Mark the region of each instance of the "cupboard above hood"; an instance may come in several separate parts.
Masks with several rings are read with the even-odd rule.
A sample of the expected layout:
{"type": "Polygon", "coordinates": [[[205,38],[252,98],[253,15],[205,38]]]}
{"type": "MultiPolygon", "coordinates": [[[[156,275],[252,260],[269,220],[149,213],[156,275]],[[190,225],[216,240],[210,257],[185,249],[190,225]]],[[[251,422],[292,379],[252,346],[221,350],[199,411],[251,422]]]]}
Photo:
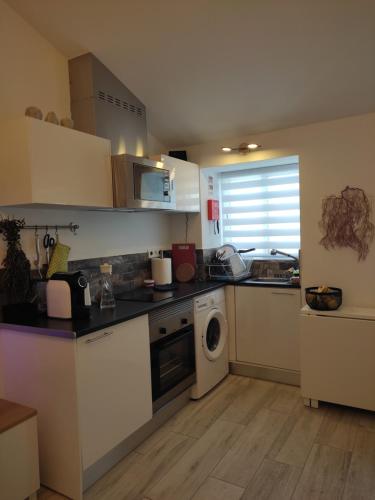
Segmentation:
{"type": "Polygon", "coordinates": [[[148,152],[147,143],[147,132],[146,109],[143,103],[110,71],[91,53],[88,53],[73,59],[69,60],[69,71],[71,102],[71,112],[75,125],[75,129],[109,139],[111,143],[112,154],[131,154],[137,156],[147,156],[148,152]]]}

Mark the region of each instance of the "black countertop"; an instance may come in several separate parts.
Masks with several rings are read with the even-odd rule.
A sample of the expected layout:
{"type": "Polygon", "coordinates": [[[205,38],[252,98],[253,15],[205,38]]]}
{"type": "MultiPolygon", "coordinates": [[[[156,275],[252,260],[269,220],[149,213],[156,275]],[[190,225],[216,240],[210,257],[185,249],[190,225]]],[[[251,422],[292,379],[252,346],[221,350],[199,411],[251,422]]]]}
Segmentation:
{"type": "Polygon", "coordinates": [[[8,329],[20,330],[32,333],[38,333],[53,336],[68,338],[77,338],[88,334],[126,321],[150,312],[151,311],[174,302],[190,298],[219,288],[226,285],[222,282],[199,282],[180,284],[174,292],[174,296],[165,300],[153,303],[122,301],[116,301],[116,307],[112,309],[101,310],[95,303],[91,308],[90,318],[84,319],[53,319],[43,315],[30,322],[19,322],[18,324],[0,323],[0,327],[8,329]]]}
{"type": "Polygon", "coordinates": [[[95,303],[91,308],[90,318],[84,319],[53,319],[43,315],[30,322],[20,322],[16,324],[4,323],[0,323],[0,327],[13,330],[21,330],[25,332],[35,333],[72,339],[81,337],[88,334],[126,321],[142,315],[147,314],[151,311],[172,303],[193,297],[222,287],[226,285],[289,288],[299,288],[299,285],[287,283],[271,283],[257,282],[250,279],[232,283],[230,282],[211,281],[180,284],[174,292],[174,297],[157,302],[148,302],[116,301],[116,308],[112,309],[102,310],[95,303]]]}

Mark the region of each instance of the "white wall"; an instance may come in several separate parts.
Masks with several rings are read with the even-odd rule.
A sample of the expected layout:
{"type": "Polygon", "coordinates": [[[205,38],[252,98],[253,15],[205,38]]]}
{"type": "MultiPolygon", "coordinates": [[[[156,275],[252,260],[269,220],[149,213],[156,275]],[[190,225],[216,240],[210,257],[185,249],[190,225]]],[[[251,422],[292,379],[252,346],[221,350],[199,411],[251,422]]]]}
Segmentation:
{"type": "MultiPolygon", "coordinates": [[[[7,5],[4,1],[0,0],[0,65],[1,69],[0,88],[0,118],[5,119],[23,115],[26,107],[32,105],[40,107],[44,113],[53,110],[61,117],[70,116],[70,105],[68,67],[66,58],[7,5]]],[[[5,209],[2,214],[26,218],[28,224],[64,223],[77,222],[82,227],[76,237],[64,232],[62,239],[72,246],[71,259],[77,259],[113,255],[146,250],[149,246],[156,247],[165,247],[170,245],[169,222],[168,216],[159,214],[86,212],[82,211],[52,211],[33,209],[5,209]]],[[[152,135],[148,135],[150,154],[164,153],[167,148],[152,135]]],[[[24,233],[23,241],[28,257],[34,260],[34,241],[32,232],[24,233]]],[[[0,243],[0,262],[4,255],[4,244],[0,243]]]]}
{"type": "MultiPolygon", "coordinates": [[[[70,116],[70,105],[68,67],[66,58],[7,5],[4,1],[0,0],[0,119],[4,120],[23,115],[26,107],[33,105],[39,107],[45,115],[48,111],[55,111],[60,118],[70,116]]],[[[62,223],[76,222],[81,226],[77,236],[64,232],[60,239],[71,246],[71,258],[76,259],[114,255],[143,251],[151,246],[155,248],[170,246],[170,222],[167,215],[138,213],[134,214],[54,210],[20,209],[7,209],[2,215],[12,215],[26,218],[26,222],[31,224],[62,223]]],[[[35,257],[33,231],[23,234],[23,243],[28,257],[33,261],[35,257]]],[[[149,135],[149,143],[150,155],[165,152],[167,148],[153,136],[149,135]]],[[[0,241],[0,263],[4,256],[5,244],[0,241]]],[[[2,392],[0,375],[0,398],[2,392]]]]}
{"type": "MultiPolygon", "coordinates": [[[[363,188],[373,203],[375,194],[375,171],[374,167],[375,149],[375,113],[369,114],[266,133],[253,136],[232,138],[228,141],[207,143],[188,148],[189,160],[199,163],[203,167],[211,167],[295,155],[299,155],[300,161],[301,196],[302,278],[303,287],[319,284],[326,284],[343,288],[344,303],[348,305],[368,306],[375,307],[375,241],[365,262],[358,262],[356,253],[349,249],[327,251],[318,243],[322,236],[318,226],[321,215],[321,204],[324,197],[331,194],[337,194],[348,185],[363,188]],[[245,156],[221,153],[221,146],[228,143],[234,145],[249,141],[261,144],[263,149],[245,156]]],[[[207,242],[203,241],[203,247],[208,248],[207,242]]]]}

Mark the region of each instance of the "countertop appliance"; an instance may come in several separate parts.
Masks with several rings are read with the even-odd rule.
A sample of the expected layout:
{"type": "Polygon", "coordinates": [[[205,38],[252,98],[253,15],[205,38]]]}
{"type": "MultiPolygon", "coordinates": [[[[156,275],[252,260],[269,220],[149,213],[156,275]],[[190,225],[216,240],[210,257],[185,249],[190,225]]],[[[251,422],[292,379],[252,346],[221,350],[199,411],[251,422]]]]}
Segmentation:
{"type": "Polygon", "coordinates": [[[88,285],[87,279],[80,270],[75,272],[68,272],[54,273],[48,282],[46,291],[47,295],[47,315],[53,318],[72,319],[88,318],[90,314],[90,308],[85,305],[85,290],[88,285]]]}
{"type": "Polygon", "coordinates": [[[122,154],[112,156],[113,191],[114,195],[114,207],[119,208],[138,210],[157,209],[176,209],[175,179],[175,172],[174,168],[169,167],[160,162],[136,156],[122,154]]]}
{"type": "Polygon", "coordinates": [[[203,396],[220,382],[229,373],[228,348],[228,329],[226,317],[226,310],[224,289],[222,288],[201,296],[194,300],[195,347],[196,365],[196,382],[193,386],[191,396],[194,400],[203,396]]]}
{"type": "Polygon", "coordinates": [[[193,302],[191,298],[183,301],[169,305],[150,312],[149,317],[150,345],[153,410],[154,413],[189,387],[196,381],[194,335],[193,302]]]}

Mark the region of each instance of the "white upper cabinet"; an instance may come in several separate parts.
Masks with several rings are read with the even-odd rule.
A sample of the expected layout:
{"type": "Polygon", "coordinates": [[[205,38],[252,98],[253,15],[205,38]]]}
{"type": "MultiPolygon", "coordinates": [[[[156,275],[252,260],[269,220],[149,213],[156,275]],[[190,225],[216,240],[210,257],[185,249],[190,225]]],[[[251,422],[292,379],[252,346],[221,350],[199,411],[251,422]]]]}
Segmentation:
{"type": "Polygon", "coordinates": [[[113,208],[111,161],[111,149],[109,140],[28,117],[22,117],[15,120],[0,124],[0,180],[1,184],[0,197],[0,206],[47,204],[82,207],[113,208]]]}
{"type": "Polygon", "coordinates": [[[200,212],[200,194],[199,171],[199,166],[196,164],[171,157],[167,155],[160,155],[153,158],[162,162],[167,166],[175,169],[176,212],[200,212]]]}

